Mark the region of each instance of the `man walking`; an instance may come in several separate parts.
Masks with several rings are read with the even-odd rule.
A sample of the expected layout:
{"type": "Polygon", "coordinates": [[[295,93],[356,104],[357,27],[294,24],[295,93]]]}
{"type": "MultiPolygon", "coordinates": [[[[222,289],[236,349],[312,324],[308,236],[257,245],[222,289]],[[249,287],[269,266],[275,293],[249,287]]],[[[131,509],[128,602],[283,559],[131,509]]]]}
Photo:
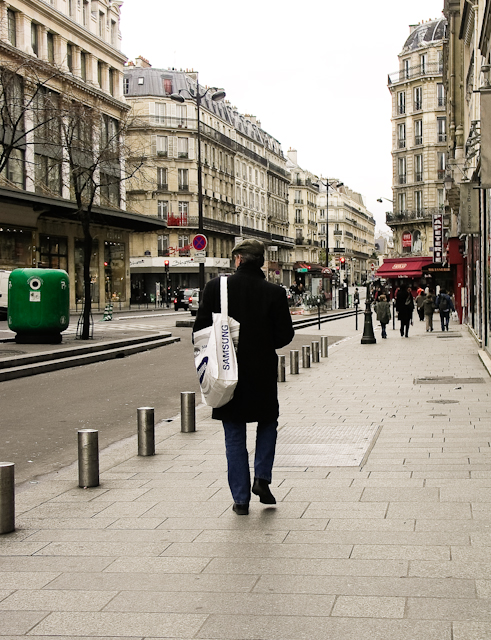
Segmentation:
{"type": "MultiPolygon", "coordinates": [[[[250,422],[257,422],[254,468],[254,479],[252,490],[264,504],[275,504],[276,500],[269,489],[275,452],[279,411],[277,388],[277,350],[293,340],[294,332],[285,291],[282,287],[267,282],[261,268],[264,263],[264,244],[254,239],[246,239],[235,246],[231,254],[238,271],[228,279],[228,314],[240,323],[240,334],[237,354],[238,366],[238,382],[233,398],[225,406],[213,409],[212,418],[222,420],[224,430],[228,471],[228,480],[234,503],[233,509],[239,515],[248,515],[251,492],[251,482],[246,437],[246,425],[250,422]]],[[[218,312],[220,307],[220,278],[215,278],[205,286],[193,331],[198,331],[212,324],[212,313],[218,312]]]]}
{"type": "Polygon", "coordinates": [[[455,310],[451,297],[447,294],[445,289],[442,288],[436,300],[435,306],[439,310],[441,323],[441,331],[449,331],[449,324],[450,312],[455,310]]]}

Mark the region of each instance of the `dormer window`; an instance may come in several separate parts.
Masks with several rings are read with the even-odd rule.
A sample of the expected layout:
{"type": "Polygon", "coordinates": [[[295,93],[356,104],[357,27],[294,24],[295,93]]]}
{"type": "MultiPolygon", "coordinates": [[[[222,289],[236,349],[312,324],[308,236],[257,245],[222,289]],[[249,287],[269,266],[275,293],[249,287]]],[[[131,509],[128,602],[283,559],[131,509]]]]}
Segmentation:
{"type": "Polygon", "coordinates": [[[138,85],[143,85],[144,83],[144,79],[143,77],[139,77],[138,80],[138,85]]]}

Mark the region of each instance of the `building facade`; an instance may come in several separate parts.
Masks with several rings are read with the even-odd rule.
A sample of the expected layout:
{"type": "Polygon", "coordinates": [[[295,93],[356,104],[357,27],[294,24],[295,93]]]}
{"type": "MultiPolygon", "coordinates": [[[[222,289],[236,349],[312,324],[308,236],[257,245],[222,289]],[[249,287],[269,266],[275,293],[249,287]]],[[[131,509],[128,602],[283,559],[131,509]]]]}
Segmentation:
{"type": "Polygon", "coordinates": [[[491,354],[491,278],[490,269],[491,243],[491,64],[491,3],[486,0],[478,0],[472,3],[462,0],[444,0],[444,14],[448,22],[448,33],[444,54],[444,77],[448,96],[447,115],[449,122],[448,161],[445,179],[446,195],[446,211],[450,219],[447,253],[449,270],[448,279],[455,295],[457,309],[462,322],[466,323],[485,351],[491,354]]]}
{"type": "Polygon", "coordinates": [[[266,269],[271,280],[280,283],[289,282],[293,241],[288,235],[286,184],[289,178],[280,144],[262,129],[255,117],[240,114],[229,102],[214,102],[211,98],[213,92],[200,85],[200,165],[198,156],[196,91],[197,73],[153,68],[141,58],[125,69],[124,92],[133,114],[131,137],[136,146],[146,149],[144,172],[128,185],[127,195],[132,207],[141,214],[162,220],[166,229],[156,234],[133,234],[131,251],[132,297],[137,301],[162,290],[163,285],[172,289],[198,286],[198,259],[205,262],[205,280],[231,270],[231,252],[238,237],[253,237],[265,242],[268,256],[266,269]],[[202,167],[203,225],[207,240],[206,255],[193,247],[193,240],[197,234],[199,221],[198,170],[202,167]],[[186,100],[179,105],[170,96],[180,93],[186,100]]]}
{"type": "MultiPolygon", "coordinates": [[[[347,282],[349,286],[364,283],[372,271],[371,266],[373,261],[375,248],[375,221],[372,215],[367,209],[362,195],[346,186],[335,179],[325,181],[329,184],[328,211],[328,222],[330,265],[340,274],[341,280],[347,282]]],[[[322,213],[326,205],[326,187],[321,184],[319,198],[319,209],[320,215],[319,222],[321,237],[325,235],[325,224],[322,213]]],[[[326,241],[321,239],[321,244],[326,241]]]]}
{"type": "MultiPolygon", "coordinates": [[[[62,118],[59,113],[44,119],[48,102],[60,105],[63,98],[69,98],[74,104],[100,113],[98,136],[104,128],[116,132],[128,109],[123,99],[123,66],[125,57],[120,50],[120,2],[101,0],[79,2],[60,0],[0,0],[0,65],[3,108],[1,149],[3,168],[0,178],[0,268],[9,270],[20,267],[62,268],[68,271],[70,278],[70,303],[72,310],[82,301],[84,288],[83,275],[84,236],[78,216],[67,160],[70,150],[63,146],[60,130],[50,126],[62,118]],[[10,154],[8,148],[12,140],[18,140],[10,154]]],[[[124,181],[103,184],[103,169],[100,170],[100,185],[95,194],[91,228],[93,239],[91,269],[91,292],[94,305],[103,308],[107,300],[128,306],[130,297],[129,262],[129,235],[131,230],[152,227],[148,220],[125,211],[124,181]]],[[[121,171],[120,158],[111,158],[111,171],[121,171]]]]}
{"type": "Polygon", "coordinates": [[[444,186],[447,146],[447,124],[445,84],[443,80],[443,50],[446,22],[443,18],[411,26],[409,36],[399,54],[399,70],[389,75],[388,86],[392,101],[393,211],[386,213],[386,223],[393,230],[395,255],[406,258],[433,257],[433,216],[444,212],[444,186]]]}

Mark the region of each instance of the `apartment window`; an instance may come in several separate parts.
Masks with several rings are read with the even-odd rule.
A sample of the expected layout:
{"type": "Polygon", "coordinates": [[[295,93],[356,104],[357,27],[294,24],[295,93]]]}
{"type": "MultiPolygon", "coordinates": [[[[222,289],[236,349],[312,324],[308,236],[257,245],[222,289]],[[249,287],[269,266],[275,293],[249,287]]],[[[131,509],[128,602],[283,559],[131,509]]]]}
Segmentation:
{"type": "Polygon", "coordinates": [[[398,170],[399,184],[406,184],[406,158],[399,158],[398,161],[398,170]]]}
{"type": "Polygon", "coordinates": [[[245,181],[247,178],[247,169],[245,163],[242,163],[242,176],[245,181]]]}
{"type": "Polygon", "coordinates": [[[302,204],[301,191],[299,190],[295,190],[295,194],[294,201],[295,203],[302,204]]]}
{"type": "Polygon", "coordinates": [[[399,213],[404,213],[406,210],[406,195],[405,193],[402,193],[398,194],[398,209],[399,213]]]}
{"type": "Polygon", "coordinates": [[[109,91],[110,95],[114,96],[115,90],[115,81],[116,73],[115,69],[110,68],[112,69],[109,69],[109,91]]]}
{"type": "Polygon", "coordinates": [[[106,15],[102,12],[99,12],[99,37],[103,38],[104,36],[105,16],[106,15]]]}
{"type": "Polygon", "coordinates": [[[421,214],[423,210],[423,193],[421,190],[417,190],[414,194],[415,200],[415,209],[418,214],[421,214]]]}
{"type": "Polygon", "coordinates": [[[295,212],[295,223],[300,224],[298,223],[302,223],[302,210],[300,209],[296,209],[295,212]]]}
{"type": "Polygon", "coordinates": [[[47,55],[48,61],[52,63],[55,61],[54,50],[54,34],[51,32],[47,32],[47,55]]]}
{"type": "Polygon", "coordinates": [[[189,202],[187,201],[179,201],[178,204],[178,211],[180,216],[187,216],[189,211],[189,202]]]}
{"type": "Polygon", "coordinates": [[[401,114],[405,114],[406,110],[406,98],[405,93],[404,91],[397,93],[398,99],[398,113],[401,114]]]}
{"type": "Polygon", "coordinates": [[[186,125],[187,117],[187,109],[186,105],[177,105],[176,109],[177,121],[177,125],[181,127],[186,125]]]}
{"type": "Polygon", "coordinates": [[[68,0],[68,14],[70,17],[74,17],[75,13],[75,0],[68,0]]]}
{"type": "Polygon", "coordinates": [[[123,77],[123,94],[126,95],[129,93],[129,78],[125,77],[124,79],[123,77]]]}
{"type": "Polygon", "coordinates": [[[423,143],[423,121],[421,120],[415,120],[414,123],[415,141],[415,145],[422,145],[423,143]]]}
{"type": "Polygon", "coordinates": [[[157,207],[157,212],[158,218],[163,220],[167,220],[168,212],[169,206],[168,208],[169,203],[168,201],[158,200],[157,207]]]}
{"type": "Polygon", "coordinates": [[[8,36],[8,40],[14,47],[17,44],[16,39],[16,12],[10,9],[7,9],[7,16],[8,36]]]}
{"type": "Polygon", "coordinates": [[[85,52],[81,52],[81,77],[85,82],[87,79],[87,55],[85,52]]]}
{"type": "Polygon", "coordinates": [[[438,189],[437,192],[437,205],[439,210],[443,210],[444,208],[444,201],[445,203],[444,195],[444,190],[442,189],[438,189]]]}
{"type": "Polygon", "coordinates": [[[410,59],[405,59],[403,62],[403,78],[405,79],[409,79],[410,77],[410,59]]]}
{"type": "Polygon", "coordinates": [[[82,16],[83,24],[86,28],[89,24],[89,13],[90,15],[89,6],[89,0],[83,0],[83,5],[82,16]]]}
{"type": "Polygon", "coordinates": [[[103,66],[101,61],[98,61],[97,66],[97,71],[98,83],[101,88],[102,88],[103,82],[103,66]]]}
{"type": "Polygon", "coordinates": [[[157,239],[158,241],[157,251],[159,257],[165,257],[169,255],[169,236],[167,235],[159,235],[157,239]]]}
{"type": "Polygon", "coordinates": [[[415,156],[415,181],[420,182],[423,180],[423,158],[422,154],[419,154],[415,156]]]}
{"type": "Polygon", "coordinates": [[[421,54],[420,57],[420,71],[422,75],[425,75],[427,71],[427,64],[428,58],[427,54],[421,54]]]}
{"type": "Polygon", "coordinates": [[[178,190],[181,191],[188,191],[189,189],[189,182],[188,178],[189,170],[187,169],[178,169],[178,190]]]}
{"type": "Polygon", "coordinates": [[[189,157],[188,148],[188,138],[186,137],[178,137],[178,158],[187,158],[189,157]]]}
{"type": "Polygon", "coordinates": [[[168,186],[167,177],[167,168],[158,167],[157,170],[157,188],[167,190],[168,186]]]}
{"type": "Polygon", "coordinates": [[[170,79],[164,78],[163,81],[164,90],[167,95],[173,94],[172,93],[172,80],[170,79]]]}
{"type": "Polygon", "coordinates": [[[67,66],[70,72],[73,72],[73,47],[71,44],[67,44],[67,59],[66,57],[67,62],[67,66]]]}
{"type": "Polygon", "coordinates": [[[100,177],[100,181],[101,185],[100,192],[102,203],[111,205],[115,207],[120,207],[120,181],[114,176],[101,172],[100,177]]]}
{"type": "Polygon", "coordinates": [[[31,26],[31,47],[34,54],[34,55],[38,56],[39,54],[39,44],[38,29],[38,25],[32,21],[31,26]]]}
{"type": "Polygon", "coordinates": [[[443,117],[441,118],[437,118],[437,126],[438,142],[446,142],[446,119],[447,118],[443,117]]]}
{"type": "Polygon", "coordinates": [[[179,235],[178,238],[178,243],[179,255],[182,256],[189,256],[190,254],[190,247],[189,236],[187,235],[179,235]]]}
{"type": "Polygon", "coordinates": [[[437,86],[437,105],[440,107],[445,106],[445,91],[444,84],[442,83],[438,83],[437,86]]]}
{"type": "Polygon", "coordinates": [[[446,154],[443,152],[438,152],[437,155],[437,166],[438,178],[439,180],[443,180],[445,176],[446,166],[446,154]]]}
{"type": "Polygon", "coordinates": [[[406,125],[407,124],[403,123],[398,125],[398,147],[401,148],[405,148],[406,146],[406,125]]]}
{"type": "Polygon", "coordinates": [[[144,83],[144,79],[143,77],[139,77],[137,81],[138,85],[143,85],[144,83]]]}
{"type": "Polygon", "coordinates": [[[168,140],[167,136],[156,136],[156,153],[158,156],[167,157],[168,153],[168,140]]]}
{"type": "Polygon", "coordinates": [[[111,28],[110,26],[111,32],[111,43],[115,48],[117,44],[117,39],[118,33],[117,28],[117,24],[115,21],[111,20],[111,28]]]}
{"type": "Polygon", "coordinates": [[[417,110],[422,110],[423,106],[423,96],[422,87],[415,87],[414,92],[414,110],[419,111],[417,110]]]}

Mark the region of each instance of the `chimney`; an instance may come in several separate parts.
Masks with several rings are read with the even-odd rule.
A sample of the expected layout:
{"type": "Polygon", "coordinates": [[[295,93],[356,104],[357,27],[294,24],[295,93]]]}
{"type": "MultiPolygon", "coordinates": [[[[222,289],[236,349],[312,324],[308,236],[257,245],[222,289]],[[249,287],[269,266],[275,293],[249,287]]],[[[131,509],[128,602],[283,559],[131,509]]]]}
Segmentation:
{"type": "Polygon", "coordinates": [[[411,35],[417,27],[421,25],[419,24],[411,24],[413,25],[409,25],[410,33],[411,35]]]}
{"type": "Polygon", "coordinates": [[[297,150],[292,149],[290,148],[287,153],[288,157],[292,163],[293,163],[296,165],[298,164],[297,159],[297,150]]]}
{"type": "Polygon", "coordinates": [[[135,66],[141,68],[151,68],[152,65],[151,65],[149,61],[141,56],[140,56],[136,58],[135,62],[135,66]]]}

